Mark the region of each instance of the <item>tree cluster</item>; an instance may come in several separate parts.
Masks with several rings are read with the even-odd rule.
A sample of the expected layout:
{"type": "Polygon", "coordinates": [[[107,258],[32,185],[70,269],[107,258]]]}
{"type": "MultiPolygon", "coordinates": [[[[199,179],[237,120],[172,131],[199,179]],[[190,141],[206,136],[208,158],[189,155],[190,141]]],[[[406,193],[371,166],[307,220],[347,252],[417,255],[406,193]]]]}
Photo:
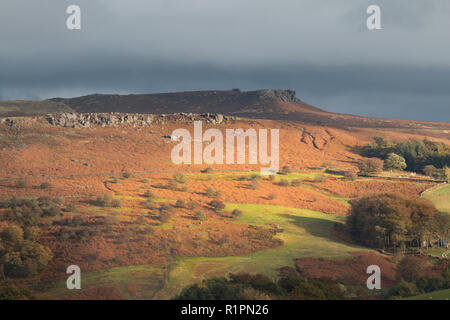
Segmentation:
{"type": "Polygon", "coordinates": [[[432,203],[423,199],[407,199],[395,194],[378,194],[363,197],[350,202],[352,208],[351,213],[347,220],[348,229],[355,241],[364,245],[377,248],[388,249],[392,249],[409,246],[416,247],[420,247],[424,242],[428,244],[437,240],[445,243],[449,241],[450,219],[448,214],[438,213],[436,209],[432,203]]]}
{"type": "Polygon", "coordinates": [[[50,249],[36,242],[36,230],[29,232],[25,232],[18,226],[10,226],[2,229],[0,233],[0,276],[8,278],[21,278],[34,276],[44,269],[52,258],[52,253],[50,249]]]}
{"type": "Polygon", "coordinates": [[[366,159],[359,162],[358,167],[359,171],[359,175],[366,176],[368,176],[380,173],[383,169],[384,163],[384,161],[376,158],[368,158],[370,159],[366,159]]]}
{"type": "MultiPolygon", "coordinates": [[[[372,157],[387,160],[394,163],[394,167],[400,168],[404,166],[402,163],[402,159],[404,159],[406,166],[405,170],[417,172],[423,172],[426,166],[431,165],[441,170],[440,174],[444,174],[449,171],[444,169],[450,166],[450,147],[444,143],[431,141],[427,139],[421,140],[411,139],[407,141],[396,143],[380,137],[374,137],[374,142],[364,146],[361,150],[361,154],[366,157],[372,157]]],[[[447,181],[450,176],[448,173],[445,177],[447,181]]]]}

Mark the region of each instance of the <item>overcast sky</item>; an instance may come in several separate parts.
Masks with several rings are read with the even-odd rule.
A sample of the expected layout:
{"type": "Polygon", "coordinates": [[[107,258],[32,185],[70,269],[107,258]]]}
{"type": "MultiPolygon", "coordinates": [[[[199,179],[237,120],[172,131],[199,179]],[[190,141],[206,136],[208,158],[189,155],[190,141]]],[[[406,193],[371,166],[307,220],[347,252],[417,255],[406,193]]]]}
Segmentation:
{"type": "Polygon", "coordinates": [[[450,0],[179,0],[0,0],[0,100],[15,99],[41,99],[58,96],[70,97],[94,93],[150,93],[176,91],[240,88],[244,90],[267,88],[288,88],[296,90],[298,98],[329,111],[383,117],[425,120],[450,121],[450,0]],[[370,31],[366,29],[366,9],[371,4],[378,4],[382,11],[382,30],[370,31]],[[67,30],[66,25],[66,7],[72,4],[80,5],[82,12],[81,30],[67,30]]]}

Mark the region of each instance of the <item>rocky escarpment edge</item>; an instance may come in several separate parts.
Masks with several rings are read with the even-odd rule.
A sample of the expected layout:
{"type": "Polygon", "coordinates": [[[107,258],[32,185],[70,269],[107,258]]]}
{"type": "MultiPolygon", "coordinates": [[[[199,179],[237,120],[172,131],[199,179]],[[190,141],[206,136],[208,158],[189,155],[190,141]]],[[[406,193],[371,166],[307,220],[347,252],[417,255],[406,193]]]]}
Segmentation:
{"type": "Polygon", "coordinates": [[[41,120],[53,126],[57,126],[71,128],[87,128],[95,126],[106,127],[116,127],[122,125],[131,125],[134,127],[141,127],[150,126],[155,123],[162,123],[168,121],[184,121],[189,122],[198,120],[217,125],[231,120],[235,120],[236,117],[219,114],[209,113],[198,114],[188,113],[162,114],[144,114],[122,113],[52,113],[44,116],[28,117],[16,117],[0,118],[0,124],[5,124],[10,127],[15,127],[41,120]]]}

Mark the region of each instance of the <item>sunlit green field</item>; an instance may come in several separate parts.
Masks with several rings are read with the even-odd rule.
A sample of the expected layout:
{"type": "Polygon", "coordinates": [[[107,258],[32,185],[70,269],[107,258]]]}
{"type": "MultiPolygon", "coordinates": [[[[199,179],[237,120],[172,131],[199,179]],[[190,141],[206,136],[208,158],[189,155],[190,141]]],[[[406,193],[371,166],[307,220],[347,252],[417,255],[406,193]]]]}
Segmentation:
{"type": "Polygon", "coordinates": [[[407,298],[406,300],[449,300],[450,298],[450,289],[446,289],[448,290],[441,290],[423,294],[416,296],[407,298]]]}
{"type": "Polygon", "coordinates": [[[450,184],[446,184],[442,186],[432,190],[425,192],[423,196],[424,198],[428,199],[434,203],[438,210],[445,212],[450,213],[450,184]]]}

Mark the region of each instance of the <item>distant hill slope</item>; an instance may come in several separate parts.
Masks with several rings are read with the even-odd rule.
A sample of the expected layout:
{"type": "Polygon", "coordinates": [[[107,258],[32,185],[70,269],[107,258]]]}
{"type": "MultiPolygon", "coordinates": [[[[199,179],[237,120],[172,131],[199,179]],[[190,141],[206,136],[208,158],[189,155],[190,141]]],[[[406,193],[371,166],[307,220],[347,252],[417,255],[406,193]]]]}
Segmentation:
{"type": "Polygon", "coordinates": [[[13,100],[11,101],[0,101],[0,117],[30,116],[40,115],[48,113],[59,112],[74,112],[71,108],[64,103],[50,100],[39,101],[23,100],[13,100]]]}
{"type": "Polygon", "coordinates": [[[275,106],[278,101],[295,105],[296,111],[311,112],[324,112],[324,111],[309,105],[296,98],[294,90],[263,90],[243,92],[236,90],[230,91],[199,91],[168,93],[152,94],[112,95],[95,94],[69,99],[54,98],[50,100],[65,104],[74,110],[81,113],[94,112],[118,112],[141,113],[151,113],[155,114],[187,112],[190,113],[220,113],[232,115],[249,115],[253,117],[257,115],[266,118],[273,118],[274,115],[280,113],[280,108],[275,106]]]}
{"type": "Polygon", "coordinates": [[[450,123],[443,123],[372,118],[351,115],[331,113],[310,105],[296,98],[296,93],[292,90],[262,90],[242,92],[237,89],[226,91],[198,91],[154,94],[135,94],[125,95],[95,94],[73,98],[57,98],[41,101],[28,101],[0,102],[0,116],[30,115],[43,114],[53,112],[104,113],[114,112],[125,113],[137,113],[166,114],[183,112],[188,113],[215,113],[257,119],[288,120],[318,125],[375,128],[397,128],[420,129],[439,128],[450,129],[450,123]]]}

